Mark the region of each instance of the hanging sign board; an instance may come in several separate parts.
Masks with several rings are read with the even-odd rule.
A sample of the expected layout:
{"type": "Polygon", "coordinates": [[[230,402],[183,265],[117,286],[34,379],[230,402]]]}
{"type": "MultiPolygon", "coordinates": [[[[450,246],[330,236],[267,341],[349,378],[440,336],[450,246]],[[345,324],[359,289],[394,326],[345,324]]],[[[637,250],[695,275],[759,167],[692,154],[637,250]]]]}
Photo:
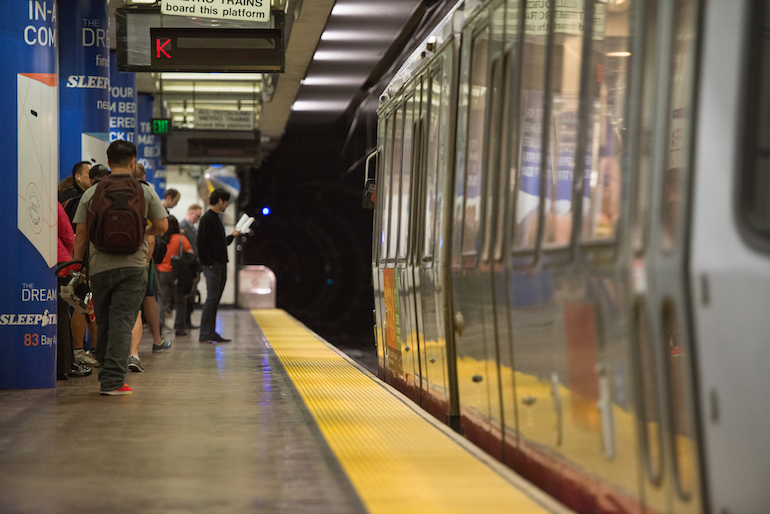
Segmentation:
{"type": "Polygon", "coordinates": [[[214,130],[229,130],[254,131],[254,113],[250,111],[235,111],[204,109],[200,109],[196,108],[194,114],[194,123],[196,129],[214,130]]]}
{"type": "Polygon", "coordinates": [[[231,20],[259,21],[264,22],[270,19],[271,0],[199,0],[195,1],[187,0],[161,0],[161,13],[165,15],[173,15],[203,17],[231,20]]]}

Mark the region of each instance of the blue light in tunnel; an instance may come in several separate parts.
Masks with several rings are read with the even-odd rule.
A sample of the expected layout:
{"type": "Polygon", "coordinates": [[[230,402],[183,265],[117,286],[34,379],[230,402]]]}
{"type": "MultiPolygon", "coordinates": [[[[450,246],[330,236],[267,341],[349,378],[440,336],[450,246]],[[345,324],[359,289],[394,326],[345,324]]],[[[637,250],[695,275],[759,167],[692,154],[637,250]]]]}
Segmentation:
{"type": "Polygon", "coordinates": [[[267,216],[271,213],[271,209],[268,207],[264,207],[262,210],[262,214],[265,216],[267,216]]]}
{"type": "Polygon", "coordinates": [[[333,279],[329,278],[328,280],[327,278],[327,284],[329,285],[333,285],[334,282],[333,279]]]}

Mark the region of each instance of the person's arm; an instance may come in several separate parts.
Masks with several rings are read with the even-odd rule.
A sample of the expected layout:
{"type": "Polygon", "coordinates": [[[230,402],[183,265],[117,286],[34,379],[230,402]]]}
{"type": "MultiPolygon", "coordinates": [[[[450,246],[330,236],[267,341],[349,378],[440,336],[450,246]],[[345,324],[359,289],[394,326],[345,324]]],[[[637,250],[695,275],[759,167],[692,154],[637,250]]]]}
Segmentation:
{"type": "Polygon", "coordinates": [[[155,246],[155,236],[147,236],[148,244],[147,262],[149,266],[149,264],[153,257],[154,250],[155,246]]]}
{"type": "Polygon", "coordinates": [[[75,238],[74,247],[74,254],[73,256],[75,260],[82,260],[85,254],[89,241],[87,230],[86,223],[77,223],[76,226],[75,238]]]}
{"type": "Polygon", "coordinates": [[[145,233],[146,236],[159,236],[164,234],[168,229],[168,217],[163,217],[157,219],[151,220],[152,226],[148,227],[145,233]]]}
{"type": "Polygon", "coordinates": [[[191,245],[189,241],[185,236],[180,234],[181,242],[181,243],[183,247],[183,251],[186,253],[193,253],[194,255],[194,252],[191,245]]]}

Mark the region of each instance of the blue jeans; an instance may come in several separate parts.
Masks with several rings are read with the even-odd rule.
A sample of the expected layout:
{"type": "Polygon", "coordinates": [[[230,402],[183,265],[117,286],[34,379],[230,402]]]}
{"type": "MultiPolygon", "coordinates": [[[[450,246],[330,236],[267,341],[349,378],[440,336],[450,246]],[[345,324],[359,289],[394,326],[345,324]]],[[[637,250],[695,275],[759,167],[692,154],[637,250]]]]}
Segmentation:
{"type": "Polygon", "coordinates": [[[122,387],[125,382],[131,341],[131,332],[136,320],[146,289],[148,276],[147,268],[130,268],[111,269],[91,276],[91,283],[97,327],[97,340],[96,357],[101,365],[99,376],[102,391],[110,391],[122,387]]]}
{"type": "Polygon", "coordinates": [[[226,264],[216,263],[209,266],[203,265],[203,272],[206,279],[207,289],[207,296],[203,306],[200,326],[199,339],[202,342],[214,339],[217,310],[224,290],[227,277],[227,268],[226,264]]]}

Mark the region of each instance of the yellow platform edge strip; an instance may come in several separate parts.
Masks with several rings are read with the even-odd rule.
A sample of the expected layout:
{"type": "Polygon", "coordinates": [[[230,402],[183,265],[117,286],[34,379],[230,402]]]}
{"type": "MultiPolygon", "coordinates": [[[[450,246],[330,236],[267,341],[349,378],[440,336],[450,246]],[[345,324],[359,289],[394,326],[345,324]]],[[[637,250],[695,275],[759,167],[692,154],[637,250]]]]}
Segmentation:
{"type": "MultiPolygon", "coordinates": [[[[550,512],[553,506],[546,501],[547,510],[427,420],[381,383],[322,342],[317,336],[282,310],[253,310],[252,314],[265,337],[290,377],[330,447],[368,510],[372,513],[521,513],[550,512]]],[[[542,505],[544,497],[537,495],[542,505]]]]}

